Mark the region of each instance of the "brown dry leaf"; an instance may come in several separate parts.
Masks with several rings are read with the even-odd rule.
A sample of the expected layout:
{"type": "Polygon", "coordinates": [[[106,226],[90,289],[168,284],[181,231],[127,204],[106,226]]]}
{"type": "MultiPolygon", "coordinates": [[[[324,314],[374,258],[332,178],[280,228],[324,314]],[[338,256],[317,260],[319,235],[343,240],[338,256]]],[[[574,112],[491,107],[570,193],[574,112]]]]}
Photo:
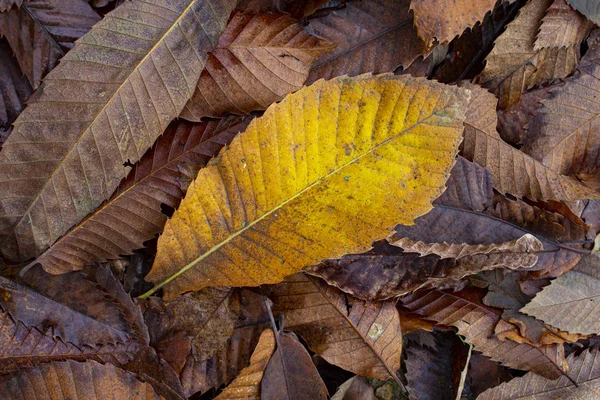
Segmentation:
{"type": "MultiPolygon", "coordinates": [[[[275,336],[272,329],[266,329],[261,335],[258,343],[250,359],[250,365],[242,370],[233,382],[228,385],[219,396],[215,397],[215,400],[252,399],[257,400],[261,400],[261,383],[263,379],[263,375],[275,350],[275,336]]],[[[302,378],[309,378],[305,376],[302,378]]]]}
{"type": "Polygon", "coordinates": [[[267,400],[278,400],[282,399],[295,400],[325,400],[328,396],[328,391],[317,370],[309,354],[293,333],[277,333],[277,347],[269,361],[262,380],[260,390],[260,399],[267,400]]]}
{"type": "Polygon", "coordinates": [[[320,279],[300,273],[287,278],[281,284],[265,287],[265,293],[273,302],[273,311],[275,315],[283,315],[285,319],[285,328],[295,332],[307,342],[310,349],[320,355],[330,363],[360,375],[386,380],[391,376],[397,380],[396,373],[400,366],[400,355],[402,347],[402,340],[399,316],[394,301],[382,302],[366,302],[352,298],[335,288],[327,285],[320,279]]]}
{"type": "Polygon", "coordinates": [[[158,395],[150,384],[142,381],[133,374],[117,368],[111,364],[102,365],[95,361],[87,361],[83,363],[70,360],[63,362],[56,362],[25,369],[5,375],[0,376],[0,393],[12,400],[29,400],[35,398],[44,398],[50,400],[61,400],[66,398],[71,400],[88,399],[139,400],[161,400],[165,398],[158,395]]]}
{"type": "Polygon", "coordinates": [[[583,257],[576,267],[555,279],[522,308],[521,312],[536,318],[556,328],[573,334],[594,335],[600,334],[600,290],[600,258],[591,255],[583,257]]]}
{"type": "Polygon", "coordinates": [[[467,342],[473,345],[474,349],[495,360],[511,368],[533,371],[554,380],[564,374],[566,367],[562,345],[552,345],[537,347],[527,344],[519,344],[510,340],[502,341],[496,337],[494,329],[501,319],[499,313],[483,304],[482,299],[485,292],[473,288],[454,293],[435,290],[423,291],[401,298],[401,303],[409,310],[443,325],[451,325],[458,328],[458,333],[466,338],[467,342]]]}
{"type": "Polygon", "coordinates": [[[522,92],[532,88],[537,85],[549,83],[555,80],[565,78],[574,71],[579,59],[579,46],[542,48],[539,52],[533,49],[538,30],[546,11],[551,4],[553,0],[533,0],[521,8],[519,14],[507,27],[504,33],[499,36],[491,52],[486,59],[486,66],[478,78],[478,82],[488,88],[498,96],[500,109],[505,109],[519,101],[522,92]]]}
{"type": "Polygon", "coordinates": [[[191,121],[199,121],[203,117],[218,117],[228,113],[239,114],[247,114],[255,110],[264,110],[271,104],[280,100],[286,95],[302,88],[307,78],[312,63],[319,57],[333,50],[334,44],[308,34],[298,22],[285,13],[279,12],[257,14],[247,14],[237,13],[232,17],[214,49],[209,53],[207,61],[192,98],[187,103],[180,116],[191,121]]]}
{"type": "Polygon", "coordinates": [[[412,0],[410,8],[414,13],[415,25],[419,36],[428,43],[432,43],[436,38],[439,43],[447,43],[462,33],[465,29],[473,26],[477,22],[483,20],[485,15],[494,8],[497,0],[480,0],[476,1],[468,0],[455,0],[450,2],[431,0],[412,0]]]}
{"type": "Polygon", "coordinates": [[[536,400],[577,399],[598,399],[598,386],[600,382],[600,359],[597,348],[587,349],[579,355],[573,353],[568,357],[569,373],[573,381],[564,376],[557,380],[550,380],[537,374],[529,373],[522,377],[515,378],[494,388],[487,390],[479,396],[477,400],[504,400],[521,399],[536,400]]]}
{"type": "Polygon", "coordinates": [[[13,8],[8,12],[0,13],[0,37],[5,36],[10,44],[20,65],[23,72],[28,78],[33,89],[37,89],[43,77],[57,65],[59,59],[73,46],[75,41],[88,32],[93,25],[100,21],[100,17],[85,0],[28,0],[18,8],[13,8]]]}
{"type": "Polygon", "coordinates": [[[552,90],[553,96],[548,100],[543,101],[543,106],[538,110],[524,141],[523,151],[540,161],[547,167],[566,175],[571,175],[597,189],[600,188],[600,174],[598,169],[600,141],[600,137],[597,129],[600,111],[600,106],[597,100],[597,92],[600,88],[600,67],[597,62],[600,55],[600,30],[595,30],[588,40],[589,49],[579,66],[576,75],[566,79],[565,83],[552,90]]]}
{"type": "MultiPolygon", "coordinates": [[[[435,243],[425,243],[421,241],[415,241],[407,238],[393,239],[390,244],[401,248],[406,252],[419,253],[421,256],[436,255],[443,259],[448,258],[452,258],[459,259],[479,255],[502,254],[519,254],[523,256],[518,262],[524,269],[533,266],[537,261],[537,257],[535,254],[543,250],[543,246],[540,241],[530,234],[526,234],[517,240],[502,243],[485,245],[481,244],[477,245],[461,244],[435,243]]],[[[462,277],[452,279],[459,279],[462,277]]]]}
{"type": "Polygon", "coordinates": [[[20,7],[23,1],[24,0],[0,0],[0,12],[4,12],[11,8],[13,6],[17,7],[16,8],[20,7]]]}
{"type": "Polygon", "coordinates": [[[163,204],[176,210],[190,182],[195,178],[197,173],[224,145],[228,144],[239,131],[243,131],[248,122],[235,117],[222,120],[209,120],[196,124],[181,120],[173,121],[155,144],[132,169],[127,177],[119,186],[111,198],[58,240],[32,263],[40,263],[46,271],[57,274],[80,269],[86,265],[118,258],[124,255],[132,254],[134,250],[144,247],[144,242],[153,238],[162,231],[167,217],[162,211],[163,204]]]}
{"type": "Polygon", "coordinates": [[[92,30],[78,40],[74,48],[61,59],[61,63],[45,79],[41,91],[14,122],[15,128],[0,153],[0,180],[7,184],[0,205],[0,250],[5,259],[13,262],[24,261],[39,254],[109,197],[129,171],[128,163],[135,163],[180,112],[192,93],[193,87],[203,68],[206,56],[225,24],[233,5],[230,0],[176,0],[167,5],[162,1],[152,0],[148,2],[125,2],[94,26],[92,30]]]}
{"type": "Polygon", "coordinates": [[[135,340],[148,344],[148,332],[139,309],[124,291],[121,285],[107,268],[96,268],[86,274],[77,272],[56,276],[47,274],[40,267],[36,267],[26,273],[24,277],[28,286],[11,279],[0,277],[0,304],[3,310],[9,314],[16,323],[22,322],[27,329],[35,328],[45,333],[49,330],[49,335],[60,338],[79,347],[88,346],[93,348],[99,345],[125,343],[135,340]]]}
{"type": "Polygon", "coordinates": [[[487,132],[499,138],[499,135],[495,132],[498,124],[498,118],[496,110],[498,102],[496,97],[490,92],[487,90],[467,81],[463,81],[458,85],[472,91],[472,95],[471,100],[465,115],[465,124],[469,125],[487,132]]]}
{"type": "Polygon", "coordinates": [[[403,308],[399,308],[398,310],[400,317],[400,321],[402,333],[405,335],[414,331],[421,330],[432,332],[435,326],[433,322],[425,319],[417,315],[407,311],[403,308]]]}
{"type": "Polygon", "coordinates": [[[586,37],[594,25],[594,23],[587,19],[577,11],[572,8],[563,0],[554,0],[547,10],[542,22],[534,44],[534,50],[539,52],[542,48],[553,47],[562,47],[579,46],[586,37]]]}
{"type": "Polygon", "coordinates": [[[9,128],[12,123],[25,107],[25,103],[32,93],[32,89],[27,79],[23,76],[17,61],[13,56],[13,52],[8,43],[5,39],[0,39],[0,59],[3,61],[0,64],[0,130],[5,130],[9,128]]]}
{"type": "Polygon", "coordinates": [[[341,75],[355,76],[369,72],[376,74],[393,71],[400,66],[407,68],[417,57],[429,54],[425,44],[417,35],[413,27],[413,18],[409,10],[409,0],[366,0],[347,2],[344,8],[332,12],[322,17],[310,19],[309,29],[316,35],[336,44],[335,49],[315,62],[306,84],[310,84],[321,78],[328,79],[341,75]]]}
{"type": "Polygon", "coordinates": [[[577,10],[583,14],[589,19],[595,23],[600,24],[600,4],[594,0],[567,0],[571,6],[572,6],[577,10]]]}
{"type": "Polygon", "coordinates": [[[335,394],[331,398],[331,400],[376,400],[375,391],[374,387],[367,383],[364,377],[354,376],[339,386],[335,394]]]}

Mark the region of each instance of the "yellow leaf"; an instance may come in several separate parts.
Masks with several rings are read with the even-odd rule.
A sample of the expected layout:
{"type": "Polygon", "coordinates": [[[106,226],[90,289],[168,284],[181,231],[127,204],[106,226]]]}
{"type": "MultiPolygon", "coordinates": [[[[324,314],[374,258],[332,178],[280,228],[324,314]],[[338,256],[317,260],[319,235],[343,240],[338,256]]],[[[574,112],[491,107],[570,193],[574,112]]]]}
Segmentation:
{"type": "Polygon", "coordinates": [[[256,119],[206,168],[201,170],[172,219],[167,222],[163,235],[159,239],[157,256],[147,279],[158,285],[144,296],[165,285],[165,298],[170,299],[181,293],[213,286],[252,286],[280,282],[283,278],[323,259],[367,250],[374,240],[386,237],[396,224],[412,224],[414,219],[432,209],[431,201],[442,193],[460,142],[464,113],[471,91],[408,76],[380,75],[363,75],[355,78],[341,77],[328,81],[320,81],[285,98],[281,103],[271,106],[261,118],[256,119]]]}

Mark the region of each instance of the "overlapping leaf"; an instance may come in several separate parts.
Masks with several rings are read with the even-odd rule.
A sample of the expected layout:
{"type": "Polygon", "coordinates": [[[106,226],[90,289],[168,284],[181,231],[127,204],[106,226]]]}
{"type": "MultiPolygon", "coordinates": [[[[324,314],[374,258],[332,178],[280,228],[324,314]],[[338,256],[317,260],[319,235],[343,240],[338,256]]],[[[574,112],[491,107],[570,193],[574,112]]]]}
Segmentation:
{"type": "Polygon", "coordinates": [[[40,94],[15,121],[15,128],[0,153],[0,179],[6,186],[0,204],[0,250],[5,258],[12,261],[25,260],[40,253],[109,197],[129,171],[127,164],[136,162],[179,113],[187,101],[203,68],[207,50],[211,49],[226,22],[233,5],[228,1],[177,0],[167,5],[162,2],[126,2],[109,14],[82,38],[45,80],[40,94]]]}
{"type": "Polygon", "coordinates": [[[31,86],[25,77],[23,77],[19,66],[16,59],[12,55],[12,50],[6,40],[0,38],[0,59],[2,59],[0,66],[0,130],[7,130],[19,114],[25,107],[25,103],[31,95],[32,91],[31,86]]]}
{"type": "Polygon", "coordinates": [[[441,193],[461,139],[460,128],[469,91],[406,76],[380,75],[365,75],[355,78],[343,77],[317,83],[285,98],[281,103],[271,106],[263,116],[254,120],[211,165],[200,171],[179,208],[167,223],[163,234],[159,239],[157,256],[147,279],[157,285],[154,290],[164,286],[167,300],[183,292],[211,286],[252,286],[279,282],[285,277],[325,258],[368,249],[373,240],[385,237],[396,223],[411,223],[415,217],[429,211],[431,200],[441,193]]]}
{"type": "Polygon", "coordinates": [[[589,19],[595,23],[600,24],[600,4],[593,0],[567,0],[569,4],[583,14],[589,19]]]}
{"type": "Polygon", "coordinates": [[[33,89],[37,89],[43,77],[57,65],[59,59],[73,46],[75,41],[87,32],[96,23],[100,20],[99,16],[89,5],[85,0],[31,0],[26,2],[19,7],[0,14],[0,36],[5,36],[10,44],[20,65],[23,72],[27,77],[33,89]]]}
{"type": "Polygon", "coordinates": [[[343,292],[326,284],[318,278],[308,276],[301,273],[290,277],[280,284],[265,288],[265,293],[273,302],[273,311],[276,315],[283,314],[287,329],[295,332],[306,341],[310,349],[319,354],[326,360],[331,363],[360,375],[386,380],[392,377],[397,379],[395,374],[400,366],[400,356],[402,345],[400,322],[394,301],[382,302],[367,302],[347,297],[343,292]]]}
{"type": "Polygon", "coordinates": [[[233,16],[224,32],[220,37],[215,49],[209,53],[205,68],[201,75],[194,93],[182,112],[181,116],[191,121],[197,121],[206,116],[221,116],[227,113],[246,114],[255,110],[264,110],[271,104],[282,99],[286,95],[302,88],[307,78],[312,62],[320,56],[332,50],[336,46],[326,41],[309,35],[298,22],[285,13],[278,12],[259,14],[237,14],[233,16]]]}
{"type": "Polygon", "coordinates": [[[421,292],[401,298],[402,304],[411,311],[444,325],[451,325],[457,327],[459,334],[463,335],[469,343],[473,345],[474,349],[493,359],[509,367],[531,371],[551,379],[556,379],[564,373],[566,366],[562,345],[552,345],[537,347],[524,343],[520,344],[510,340],[502,341],[495,336],[495,327],[501,320],[499,313],[483,305],[482,300],[484,293],[476,290],[465,290],[455,293],[435,290],[421,292]]]}
{"type": "Polygon", "coordinates": [[[247,122],[236,118],[230,118],[219,121],[208,120],[199,124],[195,124],[180,120],[172,122],[150,151],[137,163],[110,199],[57,241],[33,262],[41,264],[50,273],[60,273],[81,269],[84,265],[118,258],[142,247],[144,242],[153,238],[162,231],[167,218],[162,209],[163,205],[176,209],[189,184],[195,177],[199,169],[240,131],[247,127],[247,122]]]}
{"type": "Polygon", "coordinates": [[[534,43],[534,50],[538,51],[543,48],[550,47],[564,47],[579,46],[594,25],[591,21],[587,20],[583,15],[576,11],[567,4],[565,0],[554,0],[547,10],[534,43]]]}
{"type": "Polygon", "coordinates": [[[323,17],[311,19],[309,29],[317,35],[337,45],[335,50],[322,57],[314,64],[307,82],[312,83],[321,78],[328,79],[341,75],[355,76],[364,73],[371,72],[375,74],[393,71],[400,66],[407,68],[417,57],[429,54],[425,43],[417,35],[413,27],[413,18],[409,10],[409,0],[367,0],[363,1],[350,1],[340,10],[334,11],[323,17]]]}

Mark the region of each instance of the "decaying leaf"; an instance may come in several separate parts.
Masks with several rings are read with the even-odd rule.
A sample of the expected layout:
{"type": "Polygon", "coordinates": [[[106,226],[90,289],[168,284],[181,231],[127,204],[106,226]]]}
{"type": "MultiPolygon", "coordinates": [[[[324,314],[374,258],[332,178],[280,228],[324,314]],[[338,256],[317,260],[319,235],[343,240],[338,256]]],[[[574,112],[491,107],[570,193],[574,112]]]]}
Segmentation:
{"type": "Polygon", "coordinates": [[[23,1],[24,0],[0,0],[0,12],[4,12],[8,10],[12,7],[14,6],[18,8],[19,7],[20,7],[23,1]]]}
{"type": "Polygon", "coordinates": [[[251,286],[280,282],[283,278],[325,258],[366,250],[373,241],[387,236],[391,227],[398,223],[412,224],[414,218],[428,211],[432,200],[441,193],[457,151],[465,105],[468,101],[469,91],[407,76],[379,75],[365,75],[355,78],[342,77],[319,82],[287,97],[280,103],[271,106],[262,117],[254,119],[246,130],[206,168],[201,170],[159,239],[156,260],[146,279],[156,284],[152,292],[163,286],[167,300],[181,293],[211,286],[251,286]]]}
{"type": "Polygon", "coordinates": [[[275,315],[283,314],[286,328],[295,332],[306,341],[310,349],[331,363],[360,375],[386,380],[391,376],[397,380],[395,373],[400,368],[400,356],[402,345],[400,322],[394,301],[382,302],[367,302],[349,297],[339,290],[326,284],[322,280],[299,273],[287,278],[284,282],[265,288],[265,293],[273,302],[273,311],[275,315]]]}
{"type": "Polygon", "coordinates": [[[522,377],[515,378],[497,387],[488,390],[481,394],[477,399],[486,400],[506,400],[519,399],[544,400],[567,399],[594,399],[598,397],[598,387],[600,379],[600,358],[597,349],[587,349],[579,355],[573,353],[568,357],[569,375],[576,383],[564,376],[556,380],[551,380],[534,373],[529,373],[522,377]]]}
{"type": "Polygon", "coordinates": [[[416,29],[420,37],[428,43],[433,42],[435,38],[439,43],[445,43],[451,41],[456,36],[461,34],[465,29],[473,26],[477,21],[482,21],[485,15],[494,8],[497,0],[481,0],[477,1],[465,0],[457,0],[450,2],[439,2],[435,0],[412,0],[410,8],[414,12],[416,29]]]}
{"type": "Polygon", "coordinates": [[[597,24],[600,24],[600,4],[593,0],[567,0],[570,5],[577,10],[583,14],[589,19],[597,24]]]}
{"type": "Polygon", "coordinates": [[[39,254],[109,197],[129,171],[127,164],[136,162],[185,105],[203,68],[206,56],[225,24],[233,5],[229,0],[177,0],[167,5],[160,1],[124,3],[94,26],[92,30],[78,40],[74,48],[61,59],[61,63],[45,78],[40,94],[14,122],[15,128],[0,153],[0,179],[6,185],[0,205],[0,250],[6,261],[23,261],[39,254]]]}
{"type": "Polygon", "coordinates": [[[554,0],[547,10],[542,22],[534,44],[535,51],[548,47],[562,47],[579,46],[586,37],[594,25],[591,21],[587,20],[583,15],[569,6],[565,0],[554,0]]]}
{"type": "Polygon", "coordinates": [[[364,378],[359,376],[354,376],[339,386],[335,394],[331,398],[331,400],[376,400],[374,388],[366,382],[364,378]]]}
{"type": "Polygon", "coordinates": [[[117,368],[111,364],[100,364],[96,361],[78,362],[70,360],[63,362],[57,362],[20,370],[0,377],[0,392],[8,398],[16,400],[29,400],[33,398],[45,398],[50,400],[69,399],[76,400],[90,399],[93,394],[95,398],[102,399],[126,400],[135,399],[161,400],[165,398],[158,395],[150,384],[140,380],[133,374],[117,368]]]}
{"type": "Polygon", "coordinates": [[[312,83],[321,78],[328,79],[341,75],[355,76],[369,72],[376,74],[393,71],[400,66],[406,68],[418,57],[429,53],[424,41],[418,37],[413,27],[413,18],[409,10],[409,0],[365,0],[347,2],[344,8],[332,12],[322,17],[310,20],[309,29],[315,34],[337,45],[335,49],[315,62],[308,79],[307,83],[312,83]]]}
{"type": "Polygon", "coordinates": [[[552,90],[553,95],[551,99],[543,101],[543,106],[538,110],[525,139],[523,150],[549,168],[566,175],[572,175],[596,188],[600,188],[600,174],[598,170],[598,150],[600,146],[600,138],[596,127],[599,121],[600,107],[597,101],[597,92],[600,88],[600,68],[598,61],[600,54],[600,30],[592,33],[588,41],[589,49],[578,68],[578,72],[573,77],[566,79],[565,85],[560,85],[552,90]]]}
{"type": "Polygon", "coordinates": [[[566,77],[574,71],[579,57],[579,46],[559,47],[547,47],[538,51],[534,49],[535,40],[543,17],[553,0],[534,0],[522,7],[518,15],[507,27],[504,33],[498,37],[491,52],[486,59],[486,66],[478,78],[478,82],[490,89],[499,97],[499,108],[505,109],[519,101],[522,92],[538,85],[547,83],[566,77]]]}
{"type": "Polygon", "coordinates": [[[261,395],[260,388],[264,373],[275,350],[275,335],[271,329],[266,329],[261,335],[258,343],[250,359],[250,365],[242,370],[233,382],[227,386],[221,394],[214,399],[218,400],[241,399],[250,399],[261,400],[261,395]]]}
{"type": "Polygon", "coordinates": [[[302,88],[307,78],[312,62],[335,47],[333,44],[308,34],[298,22],[285,13],[278,12],[259,14],[235,14],[220,37],[215,49],[211,51],[192,98],[186,105],[180,116],[191,121],[199,121],[203,117],[211,116],[215,117],[224,115],[228,113],[245,114],[255,110],[264,110],[271,104],[280,100],[286,95],[302,88]]]}
{"type": "MultiPolygon", "coordinates": [[[[537,347],[524,343],[520,344],[510,340],[502,341],[496,337],[495,332],[496,325],[501,321],[499,313],[483,304],[482,299],[485,293],[473,288],[454,293],[435,290],[423,291],[401,298],[403,306],[415,313],[444,325],[451,325],[458,328],[458,333],[465,337],[468,343],[472,344],[476,350],[508,367],[530,371],[552,379],[556,379],[565,373],[566,367],[563,345],[550,345],[537,347]]],[[[506,323],[507,328],[511,325],[506,323]]]]}
{"type": "Polygon", "coordinates": [[[555,279],[532,300],[520,310],[524,313],[530,315],[560,330],[587,335],[593,335],[600,334],[600,290],[600,260],[594,256],[585,256],[576,267],[555,279]]]}
{"type": "Polygon", "coordinates": [[[17,61],[12,55],[12,50],[6,40],[0,38],[0,59],[3,61],[0,64],[0,130],[7,130],[19,114],[25,107],[25,103],[32,93],[32,89],[27,79],[23,77],[17,61]]]}
{"type": "Polygon", "coordinates": [[[118,258],[144,246],[144,241],[154,238],[164,227],[167,217],[162,211],[163,204],[176,210],[189,184],[195,177],[198,170],[239,132],[247,127],[247,121],[236,118],[230,118],[218,121],[208,120],[196,125],[183,120],[173,121],[156,143],[131,170],[128,176],[119,186],[110,199],[68,232],[37,258],[32,263],[40,263],[46,271],[57,274],[80,269],[86,265],[118,258]]]}
{"type": "Polygon", "coordinates": [[[277,347],[266,367],[260,390],[260,398],[267,400],[291,399],[306,400],[325,400],[328,396],[328,392],[309,354],[293,333],[280,333],[277,342],[277,347]]]}
{"type": "Polygon", "coordinates": [[[95,12],[85,0],[29,0],[19,7],[0,14],[0,37],[5,36],[10,44],[20,65],[23,72],[27,77],[33,89],[37,89],[43,77],[57,65],[59,59],[73,46],[75,41],[88,32],[90,28],[100,20],[100,16],[95,12]]]}

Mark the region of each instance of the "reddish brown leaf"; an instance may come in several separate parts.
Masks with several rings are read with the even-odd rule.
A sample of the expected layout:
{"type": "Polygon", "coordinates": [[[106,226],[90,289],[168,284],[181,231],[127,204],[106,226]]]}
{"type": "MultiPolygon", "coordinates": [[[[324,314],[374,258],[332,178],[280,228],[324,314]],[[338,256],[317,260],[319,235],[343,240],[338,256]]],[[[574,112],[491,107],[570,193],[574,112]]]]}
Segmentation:
{"type": "Polygon", "coordinates": [[[355,76],[364,73],[371,72],[375,74],[393,71],[400,66],[408,67],[417,57],[428,53],[425,44],[417,35],[412,26],[413,20],[409,10],[409,0],[366,0],[348,2],[344,8],[330,13],[323,17],[311,19],[309,27],[313,33],[337,45],[335,50],[319,59],[312,68],[307,83],[312,83],[321,78],[328,79],[341,75],[355,76]]]}
{"type": "Polygon", "coordinates": [[[23,109],[27,100],[31,95],[32,89],[28,81],[22,74],[16,59],[12,55],[12,50],[5,39],[0,39],[0,59],[2,59],[2,63],[0,63],[0,129],[8,129],[12,123],[23,109]]]}
{"type": "Polygon", "coordinates": [[[270,400],[288,399],[292,400],[314,400],[325,399],[329,396],[327,390],[307,351],[298,340],[294,333],[280,333],[277,342],[277,347],[265,371],[261,386],[261,399],[270,400]]]}
{"type": "Polygon", "coordinates": [[[60,58],[73,46],[75,41],[85,34],[92,26],[100,20],[99,16],[89,5],[85,0],[29,0],[19,8],[14,8],[7,12],[0,14],[0,36],[6,36],[14,52],[23,72],[28,78],[33,88],[36,89],[45,75],[56,66],[60,58]]]}
{"type": "Polygon", "coordinates": [[[220,38],[214,50],[210,52],[194,94],[181,113],[181,117],[193,121],[200,121],[202,117],[212,116],[217,117],[228,113],[245,114],[255,110],[264,110],[272,103],[280,100],[286,95],[303,87],[313,61],[334,48],[333,44],[308,34],[299,23],[288,15],[281,12],[272,12],[260,14],[244,14],[238,13],[232,17],[220,38]]]}
{"type": "Polygon", "coordinates": [[[23,0],[0,0],[0,12],[4,12],[6,11],[13,6],[17,7],[17,8],[21,6],[23,0]]]}
{"type": "Polygon", "coordinates": [[[84,265],[118,258],[144,246],[144,241],[152,239],[161,232],[167,219],[161,208],[163,204],[174,209],[177,208],[189,184],[195,177],[197,173],[221,148],[232,140],[236,133],[244,129],[248,121],[232,118],[222,120],[209,120],[196,124],[181,120],[172,122],[156,143],[133,168],[127,177],[121,184],[111,198],[56,242],[33,262],[42,264],[45,270],[56,274],[81,269],[84,265]]]}
{"type": "Polygon", "coordinates": [[[499,313],[483,304],[482,299],[485,293],[475,289],[469,289],[454,293],[444,292],[439,290],[423,291],[401,298],[402,304],[411,311],[444,325],[451,325],[457,327],[459,334],[463,335],[469,343],[473,345],[475,350],[482,352],[483,354],[512,368],[528,370],[553,379],[560,377],[564,373],[566,366],[562,345],[554,345],[535,347],[525,343],[519,344],[510,340],[502,341],[495,336],[495,327],[501,319],[499,313]]]}

